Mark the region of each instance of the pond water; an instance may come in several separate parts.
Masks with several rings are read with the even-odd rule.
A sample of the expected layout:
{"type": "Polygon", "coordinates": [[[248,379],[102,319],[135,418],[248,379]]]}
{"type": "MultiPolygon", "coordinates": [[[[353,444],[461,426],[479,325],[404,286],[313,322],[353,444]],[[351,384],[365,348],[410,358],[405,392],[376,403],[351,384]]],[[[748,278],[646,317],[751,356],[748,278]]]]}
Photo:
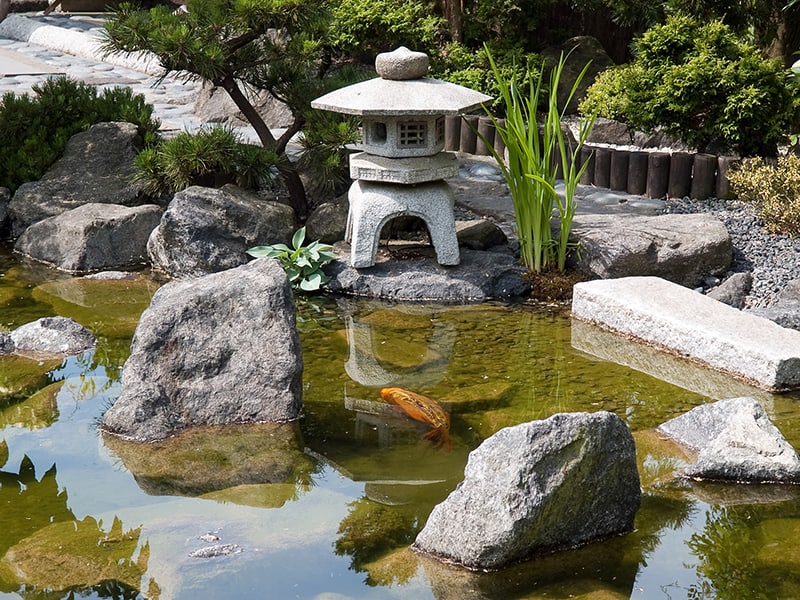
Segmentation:
{"type": "Polygon", "coordinates": [[[684,459],[647,431],[672,416],[715,398],[754,394],[795,447],[800,443],[800,412],[793,397],[766,394],[736,381],[571,322],[564,308],[492,304],[462,307],[405,305],[316,297],[298,303],[304,360],[304,416],[298,424],[199,429],[160,444],[136,445],[102,437],[97,430],[98,419],[119,394],[119,379],[137,319],[158,286],[149,280],[99,282],[61,276],[49,270],[17,263],[8,252],[0,252],[0,327],[10,329],[42,316],[58,314],[75,318],[99,336],[97,350],[51,364],[9,357],[0,359],[0,596],[12,598],[148,598],[171,599],[240,598],[364,599],[703,598],[800,598],[800,491],[790,486],[717,486],[673,482],[667,474],[684,459]],[[634,533],[520,564],[496,573],[471,573],[421,557],[407,550],[429,513],[461,480],[468,453],[500,428],[566,411],[602,410],[618,413],[635,433],[644,493],[634,533]],[[405,387],[436,399],[451,413],[450,448],[423,438],[427,429],[380,402],[381,387],[405,387]]]}

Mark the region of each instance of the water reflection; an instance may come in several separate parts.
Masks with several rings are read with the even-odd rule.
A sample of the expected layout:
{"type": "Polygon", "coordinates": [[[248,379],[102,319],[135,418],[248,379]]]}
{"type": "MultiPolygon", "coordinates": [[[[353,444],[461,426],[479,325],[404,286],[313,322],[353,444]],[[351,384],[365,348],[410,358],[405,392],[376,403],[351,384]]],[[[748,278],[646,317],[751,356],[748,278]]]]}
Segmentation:
{"type": "MultiPolygon", "coordinates": [[[[89,516],[79,521],[68,505],[67,491],[60,488],[57,479],[57,469],[55,463],[38,479],[33,461],[26,455],[22,460],[17,471],[0,470],[0,545],[0,591],[7,593],[16,592],[26,598],[44,598],[65,597],[74,593],[113,598],[138,598],[141,581],[147,572],[149,549],[147,544],[140,546],[139,529],[124,531],[121,521],[116,518],[107,532],[102,523],[89,516]]],[[[0,467],[4,467],[9,455],[7,443],[3,440],[0,444],[0,467]]],[[[158,585],[152,580],[148,584],[149,591],[157,591],[158,585]]]]}
{"type": "Polygon", "coordinates": [[[302,437],[297,423],[277,424],[264,424],[203,427],[193,428],[164,441],[145,444],[129,441],[110,435],[103,435],[106,446],[114,452],[133,475],[141,489],[150,495],[171,495],[198,496],[226,490],[231,491],[211,497],[265,507],[277,507],[297,498],[313,487],[318,464],[303,451],[302,437]],[[257,490],[246,486],[262,486],[257,490]]]}
{"type": "Polygon", "coordinates": [[[616,334],[591,324],[572,318],[571,327],[571,347],[593,356],[631,368],[690,391],[716,400],[746,396],[756,398],[768,413],[772,413],[773,395],[732,376],[676,356],[647,344],[630,340],[623,335],[616,334]]]}

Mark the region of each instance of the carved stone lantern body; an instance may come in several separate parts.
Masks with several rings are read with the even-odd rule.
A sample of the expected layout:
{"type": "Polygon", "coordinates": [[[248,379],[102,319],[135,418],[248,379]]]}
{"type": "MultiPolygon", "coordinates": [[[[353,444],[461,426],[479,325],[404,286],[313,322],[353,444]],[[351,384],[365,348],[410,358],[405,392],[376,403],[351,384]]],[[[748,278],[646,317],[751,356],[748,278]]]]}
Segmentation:
{"type": "Polygon", "coordinates": [[[444,152],[445,117],[473,110],[492,98],[467,88],[424,76],[428,69],[428,56],[402,47],[392,52],[379,54],[376,60],[376,71],[380,77],[334,91],[311,102],[313,108],[362,116],[362,139],[359,152],[350,156],[350,176],[355,180],[349,191],[350,210],[348,218],[347,239],[351,245],[351,265],[358,268],[374,266],[381,230],[385,224],[398,216],[409,215],[425,220],[440,265],[458,265],[460,258],[455,232],[452,191],[444,179],[458,174],[458,162],[455,153],[444,152]]]}

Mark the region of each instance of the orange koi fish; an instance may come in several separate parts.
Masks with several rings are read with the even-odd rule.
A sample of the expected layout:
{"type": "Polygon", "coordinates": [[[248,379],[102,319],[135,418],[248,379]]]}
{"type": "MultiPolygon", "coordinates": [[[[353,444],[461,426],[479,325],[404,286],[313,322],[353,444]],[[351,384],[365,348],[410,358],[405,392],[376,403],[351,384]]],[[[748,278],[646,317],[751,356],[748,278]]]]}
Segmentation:
{"type": "Polygon", "coordinates": [[[430,425],[434,428],[422,437],[435,441],[437,445],[450,446],[449,432],[450,418],[438,402],[419,394],[400,388],[383,388],[381,392],[381,397],[386,402],[397,406],[411,418],[417,421],[430,425]]]}

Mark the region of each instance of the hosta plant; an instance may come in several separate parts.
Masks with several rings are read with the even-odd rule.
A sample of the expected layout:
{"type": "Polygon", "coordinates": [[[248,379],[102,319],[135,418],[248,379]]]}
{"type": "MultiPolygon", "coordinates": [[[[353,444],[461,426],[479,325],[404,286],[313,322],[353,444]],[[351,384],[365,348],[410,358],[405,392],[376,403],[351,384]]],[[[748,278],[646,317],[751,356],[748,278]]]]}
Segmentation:
{"type": "Polygon", "coordinates": [[[257,258],[268,257],[277,259],[285,271],[293,288],[305,291],[316,291],[330,279],[322,270],[323,265],[337,257],[332,251],[332,246],[322,243],[318,240],[304,246],[306,231],[304,226],[293,235],[291,248],[284,244],[267,245],[254,247],[247,250],[248,255],[257,258]]]}

